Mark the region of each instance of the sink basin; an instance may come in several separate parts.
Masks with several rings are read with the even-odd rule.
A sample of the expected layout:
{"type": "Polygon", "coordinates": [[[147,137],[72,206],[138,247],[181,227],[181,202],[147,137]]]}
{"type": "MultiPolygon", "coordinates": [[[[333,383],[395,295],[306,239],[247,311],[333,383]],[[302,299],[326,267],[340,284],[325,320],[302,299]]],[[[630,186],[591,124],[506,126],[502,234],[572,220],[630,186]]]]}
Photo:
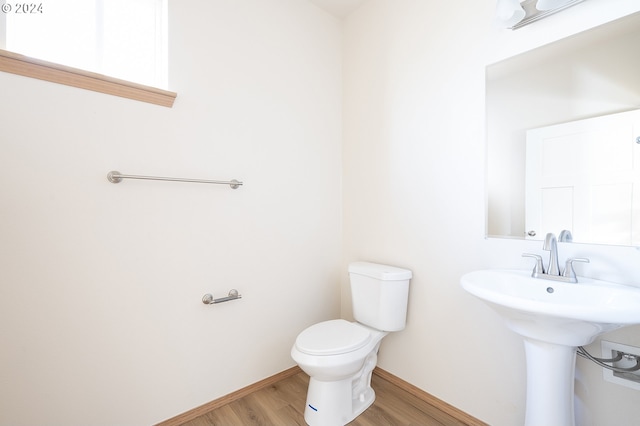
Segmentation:
{"type": "Polygon", "coordinates": [[[461,277],[461,284],[464,289],[482,300],[503,316],[509,328],[523,336],[547,342],[572,346],[581,346],[592,342],[598,335],[627,325],[640,324],[640,288],[580,277],[578,283],[567,283],[531,277],[531,271],[494,269],[471,272],[461,277]]]}
{"type": "Polygon", "coordinates": [[[461,285],[465,290],[481,299],[502,316],[508,327],[523,337],[525,349],[527,370],[525,426],[575,425],[574,404],[574,388],[576,347],[590,343],[600,334],[629,325],[640,324],[640,288],[586,278],[578,278],[578,283],[567,283],[531,277],[531,271],[495,269],[471,272],[461,277],[461,285]]]}

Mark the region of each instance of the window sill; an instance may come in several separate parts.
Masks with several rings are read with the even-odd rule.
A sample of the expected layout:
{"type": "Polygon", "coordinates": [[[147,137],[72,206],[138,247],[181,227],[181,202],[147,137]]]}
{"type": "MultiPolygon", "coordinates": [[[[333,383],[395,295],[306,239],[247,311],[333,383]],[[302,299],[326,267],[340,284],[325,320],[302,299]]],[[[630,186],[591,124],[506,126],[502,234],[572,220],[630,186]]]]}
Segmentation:
{"type": "Polygon", "coordinates": [[[168,107],[172,107],[177,94],[173,92],[134,83],[74,68],[32,58],[0,49],[0,71],[6,72],[47,81],[112,95],[168,107]]]}

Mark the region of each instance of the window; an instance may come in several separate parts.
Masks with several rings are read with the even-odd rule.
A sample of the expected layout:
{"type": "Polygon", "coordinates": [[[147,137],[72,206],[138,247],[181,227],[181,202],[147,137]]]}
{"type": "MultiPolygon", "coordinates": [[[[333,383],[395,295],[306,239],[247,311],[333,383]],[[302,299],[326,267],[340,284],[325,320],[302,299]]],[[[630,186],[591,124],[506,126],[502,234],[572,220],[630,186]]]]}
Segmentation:
{"type": "Polygon", "coordinates": [[[32,57],[156,87],[167,88],[166,29],[166,0],[44,0],[39,3],[26,4],[5,2],[6,33],[5,38],[6,50],[32,57]]]}
{"type": "Polygon", "coordinates": [[[69,67],[139,84],[163,89],[167,87],[167,32],[167,0],[43,0],[36,3],[21,3],[8,0],[0,0],[0,47],[10,52],[69,67]]]}

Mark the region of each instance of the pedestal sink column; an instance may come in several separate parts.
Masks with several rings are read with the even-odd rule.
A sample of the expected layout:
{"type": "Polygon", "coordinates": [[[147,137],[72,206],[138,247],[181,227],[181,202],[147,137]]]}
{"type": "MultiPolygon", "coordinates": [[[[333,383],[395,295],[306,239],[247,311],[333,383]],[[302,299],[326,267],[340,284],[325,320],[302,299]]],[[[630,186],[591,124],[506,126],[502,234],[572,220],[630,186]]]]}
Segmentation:
{"type": "Polygon", "coordinates": [[[576,352],[574,347],[554,344],[526,338],[524,340],[527,366],[526,408],[525,426],[575,426],[574,415],[574,387],[576,352]]]}

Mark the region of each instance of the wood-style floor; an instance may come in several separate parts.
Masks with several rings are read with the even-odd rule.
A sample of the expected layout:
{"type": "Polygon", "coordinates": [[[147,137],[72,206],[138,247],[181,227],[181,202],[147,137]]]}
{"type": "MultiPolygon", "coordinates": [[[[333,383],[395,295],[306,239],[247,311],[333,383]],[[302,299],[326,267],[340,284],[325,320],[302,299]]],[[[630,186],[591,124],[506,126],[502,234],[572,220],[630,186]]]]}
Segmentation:
{"type": "MultiPolygon", "coordinates": [[[[272,426],[306,425],[303,416],[309,379],[305,372],[298,373],[207,413],[195,419],[183,424],[183,426],[272,426]]],[[[373,405],[348,425],[359,426],[462,426],[467,425],[454,418],[419,398],[391,383],[375,373],[372,378],[372,386],[376,392],[376,399],[373,405]]]]}

